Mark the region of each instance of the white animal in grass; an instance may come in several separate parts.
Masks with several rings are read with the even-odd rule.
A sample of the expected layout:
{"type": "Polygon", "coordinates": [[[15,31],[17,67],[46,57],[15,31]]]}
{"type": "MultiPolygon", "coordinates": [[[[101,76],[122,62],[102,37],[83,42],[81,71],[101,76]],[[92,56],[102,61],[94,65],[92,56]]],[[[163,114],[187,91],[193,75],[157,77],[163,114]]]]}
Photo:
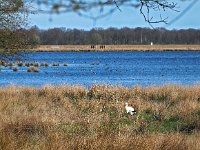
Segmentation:
{"type": "Polygon", "coordinates": [[[126,112],[131,114],[132,115],[136,113],[135,109],[132,107],[127,105],[129,104],[126,102],[125,105],[126,112]]]}

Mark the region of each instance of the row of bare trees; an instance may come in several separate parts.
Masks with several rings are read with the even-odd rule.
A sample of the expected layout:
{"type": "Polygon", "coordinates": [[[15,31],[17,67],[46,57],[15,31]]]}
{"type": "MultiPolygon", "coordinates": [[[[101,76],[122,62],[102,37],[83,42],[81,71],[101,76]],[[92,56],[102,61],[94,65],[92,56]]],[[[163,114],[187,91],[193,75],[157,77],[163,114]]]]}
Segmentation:
{"type": "Polygon", "coordinates": [[[160,28],[156,29],[144,28],[123,28],[119,29],[115,28],[101,29],[103,28],[92,29],[88,31],[77,29],[55,28],[50,29],[46,30],[42,30],[35,26],[30,29],[30,30],[37,38],[37,42],[44,45],[54,45],[77,44],[149,44],[152,42],[156,44],[200,44],[200,30],[196,29],[166,30],[168,29],[160,28]]]}

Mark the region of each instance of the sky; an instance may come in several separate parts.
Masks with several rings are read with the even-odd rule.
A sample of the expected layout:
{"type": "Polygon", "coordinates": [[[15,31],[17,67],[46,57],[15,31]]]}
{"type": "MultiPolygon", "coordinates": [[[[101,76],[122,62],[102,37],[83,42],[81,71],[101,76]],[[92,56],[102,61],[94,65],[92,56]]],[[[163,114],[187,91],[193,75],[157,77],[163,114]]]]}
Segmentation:
{"type": "MultiPolygon", "coordinates": [[[[30,21],[29,19],[30,25],[30,27],[34,25],[38,26],[41,29],[45,29],[59,27],[63,27],[73,29],[75,28],[80,29],[89,30],[93,28],[103,28],[105,29],[111,27],[120,28],[127,27],[131,28],[142,27],[153,28],[146,22],[145,22],[143,17],[140,13],[139,9],[127,7],[120,7],[121,11],[117,10],[113,13],[105,17],[99,19],[95,21],[94,20],[83,17],[80,16],[73,12],[60,14],[44,14],[40,13],[32,15],[30,15],[30,21]]],[[[186,1],[182,2],[179,0],[173,0],[173,2],[177,2],[177,8],[176,8],[179,12],[174,11],[170,10],[170,11],[161,12],[163,18],[168,17],[167,21],[170,22],[173,20],[175,21],[171,24],[167,25],[163,23],[155,24],[153,24],[153,27],[163,27],[169,29],[186,29],[191,28],[200,29],[200,17],[199,13],[200,5],[200,0],[196,0],[194,5],[188,11],[184,11],[191,3],[194,0],[184,0],[186,1]],[[183,16],[178,19],[176,19],[182,12],[183,16]]],[[[159,18],[159,12],[152,12],[152,17],[153,15],[155,19],[156,14],[159,18]]],[[[98,12],[92,11],[93,15],[94,14],[98,12]]]]}

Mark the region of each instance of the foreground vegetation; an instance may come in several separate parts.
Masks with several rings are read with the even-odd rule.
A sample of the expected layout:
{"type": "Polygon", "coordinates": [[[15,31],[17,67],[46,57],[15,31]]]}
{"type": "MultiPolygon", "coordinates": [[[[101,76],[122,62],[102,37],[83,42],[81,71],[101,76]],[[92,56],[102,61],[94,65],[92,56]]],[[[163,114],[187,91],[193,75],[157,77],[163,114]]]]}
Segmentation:
{"type": "Polygon", "coordinates": [[[124,149],[153,150],[196,150],[200,149],[200,86],[182,87],[173,85],[157,87],[136,87],[130,88],[107,85],[94,85],[88,89],[81,86],[58,86],[60,87],[45,86],[40,88],[26,87],[19,87],[13,86],[0,88],[0,149],[5,150],[22,149],[26,150],[41,149],[45,150],[54,149],[124,149]],[[125,101],[136,108],[137,113],[132,116],[125,112],[125,101]]]}

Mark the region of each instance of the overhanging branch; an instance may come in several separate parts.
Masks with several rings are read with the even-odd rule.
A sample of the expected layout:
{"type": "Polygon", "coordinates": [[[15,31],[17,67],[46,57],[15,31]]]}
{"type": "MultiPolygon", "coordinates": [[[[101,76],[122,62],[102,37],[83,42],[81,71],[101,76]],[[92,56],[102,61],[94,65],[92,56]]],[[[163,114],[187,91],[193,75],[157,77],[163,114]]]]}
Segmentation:
{"type": "Polygon", "coordinates": [[[122,6],[127,6],[136,8],[140,8],[139,10],[142,15],[144,18],[144,20],[150,24],[157,23],[167,23],[167,21],[168,17],[163,17],[162,14],[163,13],[167,10],[177,11],[176,6],[177,4],[173,2],[169,2],[168,0],[94,0],[64,0],[60,1],[40,0],[35,0],[40,7],[40,5],[49,6],[48,9],[40,9],[41,14],[42,13],[59,13],[74,12],[82,16],[86,16],[86,17],[91,19],[95,19],[103,17],[112,13],[116,10],[122,11],[122,6]],[[94,17],[94,13],[91,14],[93,15],[89,15],[91,10],[95,10],[93,9],[98,10],[101,12],[94,17]],[[152,11],[157,11],[159,17],[157,17],[157,18],[152,15],[152,11]]]}

